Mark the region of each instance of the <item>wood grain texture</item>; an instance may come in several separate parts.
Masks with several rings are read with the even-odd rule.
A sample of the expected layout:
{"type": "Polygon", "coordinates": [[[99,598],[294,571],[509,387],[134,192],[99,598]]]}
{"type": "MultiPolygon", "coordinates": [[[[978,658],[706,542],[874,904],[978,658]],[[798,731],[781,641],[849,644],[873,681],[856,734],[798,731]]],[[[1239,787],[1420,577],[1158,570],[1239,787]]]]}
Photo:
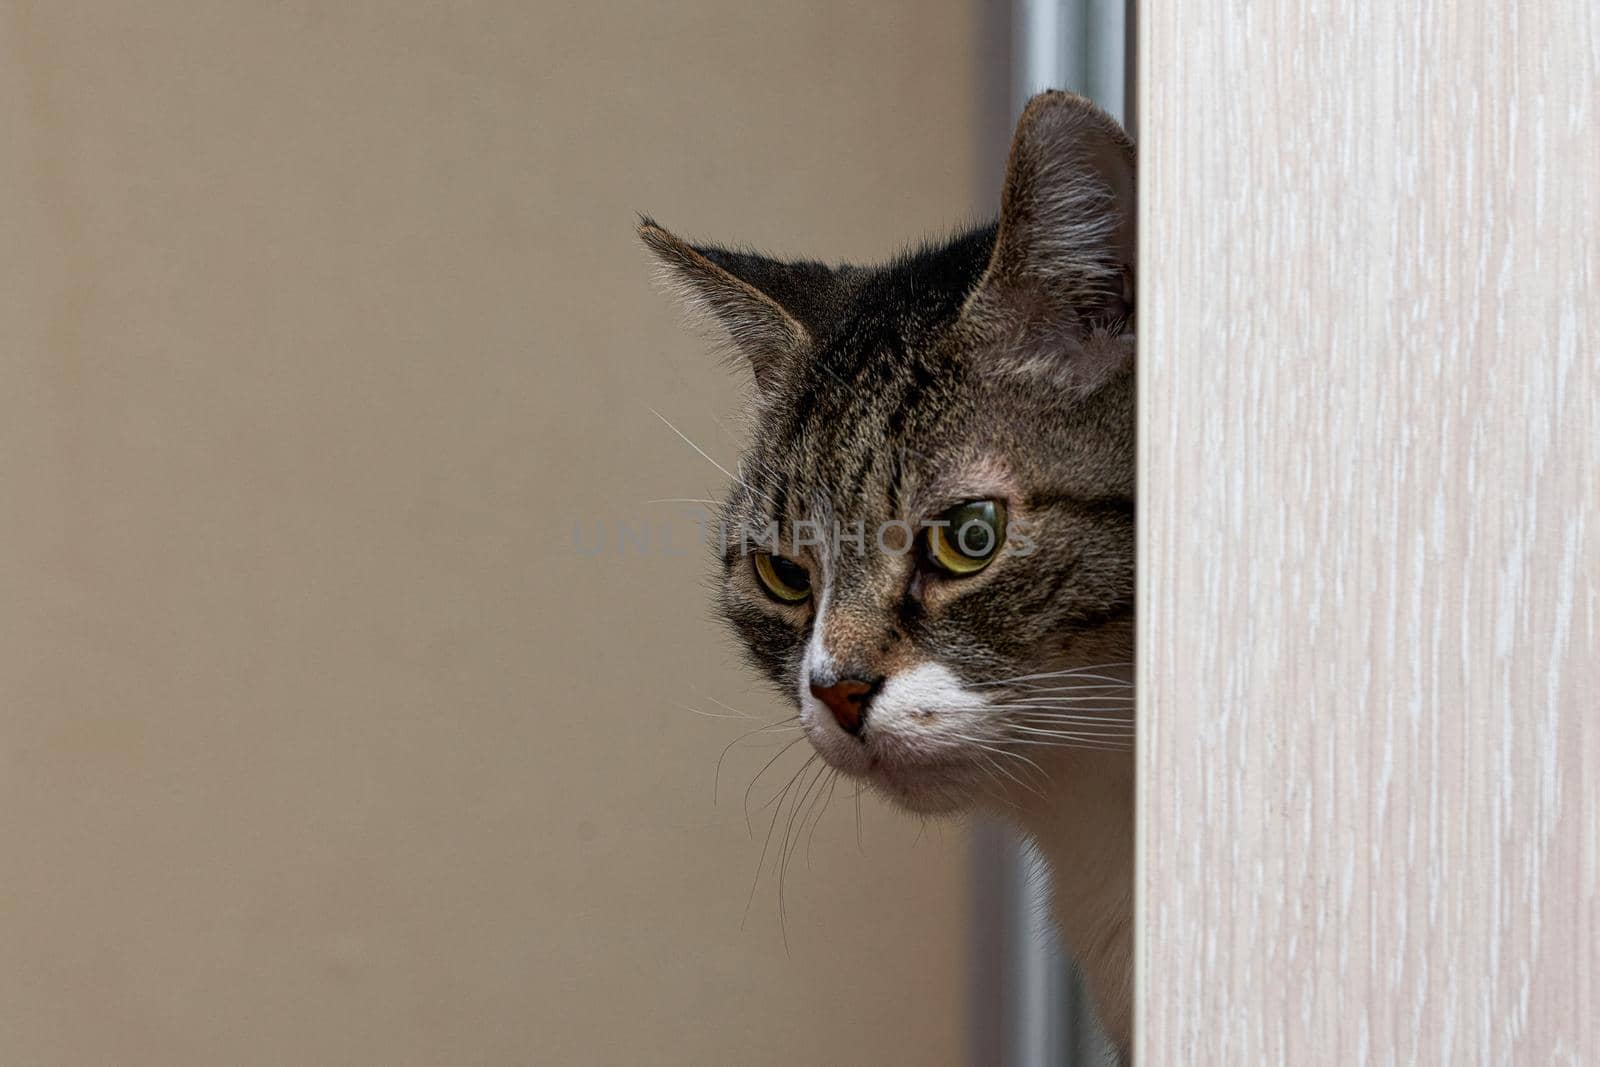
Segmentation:
{"type": "Polygon", "coordinates": [[[1347,5],[1324,2],[1194,0],[1142,10],[1142,266],[1141,1063],[1600,1063],[1600,443],[1600,15],[1591,0],[1514,4],[1347,5]]]}

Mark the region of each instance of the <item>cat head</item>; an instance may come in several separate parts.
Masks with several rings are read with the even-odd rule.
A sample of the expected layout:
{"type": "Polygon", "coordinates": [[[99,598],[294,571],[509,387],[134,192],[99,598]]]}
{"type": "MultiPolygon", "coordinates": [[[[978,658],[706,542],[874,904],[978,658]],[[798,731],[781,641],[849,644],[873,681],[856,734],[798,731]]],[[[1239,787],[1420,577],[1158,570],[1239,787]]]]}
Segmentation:
{"type": "Polygon", "coordinates": [[[727,500],[717,545],[720,609],[754,664],[796,707],[807,736],[825,759],[917,811],[956,810],[1018,778],[1013,755],[1039,763],[1058,747],[1126,747],[1131,737],[1131,691],[1120,671],[1132,658],[1134,583],[1134,151],[1117,124],[1085,99],[1051,92],[1029,102],[1009,157],[999,221],[876,267],[832,267],[685,241],[646,219],[640,234],[687,305],[720,324],[752,374],[751,441],[727,500]]]}

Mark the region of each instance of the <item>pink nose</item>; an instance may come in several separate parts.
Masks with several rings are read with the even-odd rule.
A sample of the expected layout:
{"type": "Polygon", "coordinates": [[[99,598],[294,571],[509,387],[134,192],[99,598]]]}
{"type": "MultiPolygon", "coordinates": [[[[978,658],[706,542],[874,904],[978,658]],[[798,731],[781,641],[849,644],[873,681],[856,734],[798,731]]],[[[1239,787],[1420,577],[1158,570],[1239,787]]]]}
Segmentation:
{"type": "Polygon", "coordinates": [[[810,688],[813,695],[828,707],[839,726],[851,735],[858,735],[863,727],[869,702],[877,688],[875,684],[856,679],[846,679],[827,686],[811,683],[810,688]]]}

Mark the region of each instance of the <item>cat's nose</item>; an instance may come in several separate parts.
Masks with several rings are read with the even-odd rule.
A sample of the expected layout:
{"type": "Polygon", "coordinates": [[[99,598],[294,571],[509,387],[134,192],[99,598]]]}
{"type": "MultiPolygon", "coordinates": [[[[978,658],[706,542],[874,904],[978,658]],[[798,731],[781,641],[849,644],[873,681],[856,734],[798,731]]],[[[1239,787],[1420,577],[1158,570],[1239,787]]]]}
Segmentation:
{"type": "Polygon", "coordinates": [[[811,693],[826,705],[841,728],[851,735],[858,735],[864,726],[868,705],[880,686],[883,679],[872,681],[850,678],[828,685],[821,685],[814,681],[810,685],[811,693]]]}

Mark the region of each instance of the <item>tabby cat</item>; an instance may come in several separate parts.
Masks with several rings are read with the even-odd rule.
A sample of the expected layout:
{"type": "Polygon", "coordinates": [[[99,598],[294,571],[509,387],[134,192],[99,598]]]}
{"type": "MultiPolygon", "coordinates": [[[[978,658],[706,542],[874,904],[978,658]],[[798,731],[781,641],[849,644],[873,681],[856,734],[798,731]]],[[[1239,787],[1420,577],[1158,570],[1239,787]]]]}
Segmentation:
{"type": "Polygon", "coordinates": [[[1020,119],[1009,157],[998,221],[873,268],[784,261],[746,251],[686,242],[646,218],[638,231],[683,299],[721,324],[753,374],[752,439],[726,503],[718,544],[720,609],[757,668],[797,707],[800,724],[823,759],[915,813],[986,809],[1012,820],[1036,844],[1052,871],[1053,915],[1085,975],[1107,1031],[1126,1055],[1131,1019],[1133,825],[1132,680],[1135,574],[1135,393],[1133,315],[1136,210],[1134,147],[1117,123],[1084,98],[1053,91],[1033,98],[1020,119]]]}

